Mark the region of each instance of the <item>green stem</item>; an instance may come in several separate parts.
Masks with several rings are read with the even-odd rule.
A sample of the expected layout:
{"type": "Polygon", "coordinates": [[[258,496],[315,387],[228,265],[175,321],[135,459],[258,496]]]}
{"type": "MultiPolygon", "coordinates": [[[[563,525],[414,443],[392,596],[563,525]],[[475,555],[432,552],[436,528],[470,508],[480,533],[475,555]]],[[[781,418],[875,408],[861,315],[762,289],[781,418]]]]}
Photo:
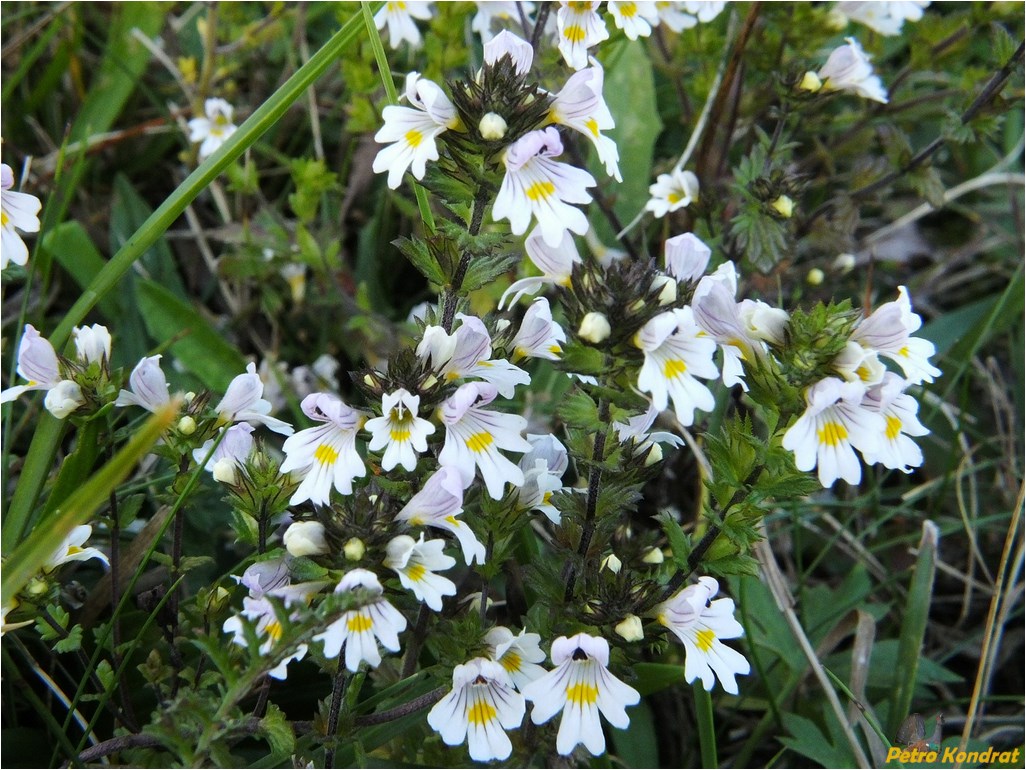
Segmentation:
{"type": "MultiPolygon", "coordinates": [[[[80,323],[91,309],[118,284],[136,262],[171,226],[198,195],[282,117],[293,103],[304,96],[306,89],[325,73],[356,40],[363,25],[359,16],[347,22],[320,50],[259,107],[215,153],[197,167],[139,228],[98,273],[48,339],[56,350],[61,350],[69,338],[72,328],[80,323]]],[[[19,484],[14,494],[3,529],[3,549],[6,553],[21,540],[44,483],[52,467],[61,432],[62,423],[48,416],[42,419],[28,451],[19,484]]]]}
{"type": "Polygon", "coordinates": [[[711,696],[699,683],[693,686],[702,763],[703,768],[718,768],[713,712],[711,696]]]}
{"type": "MultiPolygon", "coordinates": [[[[375,58],[383,85],[390,105],[397,105],[400,100],[391,76],[391,72],[379,33],[374,22],[369,2],[361,2],[362,15],[368,36],[375,58]]],[[[429,236],[435,232],[435,221],[424,188],[418,183],[414,182],[413,187],[421,217],[429,236]]]]}

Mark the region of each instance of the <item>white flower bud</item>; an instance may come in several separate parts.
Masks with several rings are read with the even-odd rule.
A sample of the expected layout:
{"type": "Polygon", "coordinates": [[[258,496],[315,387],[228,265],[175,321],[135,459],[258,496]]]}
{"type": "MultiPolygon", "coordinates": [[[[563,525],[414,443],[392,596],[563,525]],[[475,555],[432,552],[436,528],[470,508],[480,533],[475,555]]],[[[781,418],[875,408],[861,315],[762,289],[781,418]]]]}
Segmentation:
{"type": "Polygon", "coordinates": [[[232,485],[236,484],[237,478],[237,471],[236,473],[237,464],[233,459],[225,457],[216,461],[213,466],[212,473],[214,480],[225,484],[232,485]]]}
{"type": "Polygon", "coordinates": [[[669,276],[662,275],[655,278],[652,284],[652,288],[659,290],[658,300],[661,306],[669,305],[676,301],[677,297],[677,283],[675,279],[669,276]]]}
{"type": "Polygon", "coordinates": [[[183,397],[183,402],[186,406],[192,403],[196,396],[195,392],[190,391],[185,393],[183,397]]]}
{"type": "Polygon", "coordinates": [[[662,461],[664,456],[663,451],[660,444],[656,443],[653,443],[646,457],[645,462],[646,467],[650,466],[662,461]]]}
{"type": "Polygon", "coordinates": [[[31,598],[36,599],[40,598],[48,593],[49,589],[49,582],[42,578],[36,577],[31,579],[24,590],[26,594],[31,598]]]}
{"type": "Polygon", "coordinates": [[[343,547],[343,552],[346,558],[351,561],[358,561],[362,559],[365,553],[366,549],[365,545],[361,539],[355,537],[348,540],[343,547]]]}
{"type": "Polygon", "coordinates": [[[596,344],[602,342],[610,336],[611,332],[611,328],[606,316],[601,313],[595,312],[589,312],[584,317],[578,330],[578,336],[585,340],[596,344]]]}
{"type": "Polygon", "coordinates": [[[622,567],[622,561],[614,554],[610,554],[600,563],[600,569],[608,569],[615,574],[619,574],[622,567]]]}
{"type": "Polygon", "coordinates": [[[73,329],[72,333],[78,359],[87,364],[100,362],[105,358],[109,360],[111,351],[111,335],[105,326],[95,324],[90,327],[77,327],[73,329]]]}
{"type": "Polygon", "coordinates": [[[363,382],[369,387],[375,387],[377,383],[375,379],[369,373],[363,378],[363,382]]]}
{"type": "Polygon", "coordinates": [[[807,71],[803,77],[798,86],[799,89],[809,91],[814,93],[819,91],[822,87],[822,81],[815,72],[807,71]]]}
{"type": "Polygon", "coordinates": [[[652,546],[645,554],[642,559],[643,562],[649,564],[661,564],[664,560],[664,555],[661,549],[652,546]]]}
{"type": "Polygon", "coordinates": [[[825,281],[825,273],[819,268],[813,268],[808,273],[806,277],[806,282],[812,286],[819,286],[825,281]]]}
{"type": "Polygon", "coordinates": [[[769,205],[784,218],[792,218],[794,207],[794,202],[789,196],[781,195],[769,205]]]}
{"type": "Polygon", "coordinates": [[[482,117],[478,127],[481,137],[486,140],[497,140],[501,139],[505,136],[507,129],[507,123],[501,115],[493,112],[489,112],[482,117]]]}
{"type": "Polygon", "coordinates": [[[85,403],[80,386],[76,382],[69,380],[62,380],[49,390],[44,401],[45,408],[58,419],[64,419],[85,403]]]}
{"type": "Polygon", "coordinates": [[[832,266],[834,270],[843,273],[849,273],[856,265],[856,259],[854,255],[849,253],[842,253],[835,258],[832,266]]]}
{"type": "Polygon", "coordinates": [[[197,426],[195,419],[187,415],[180,419],[177,425],[177,431],[182,435],[189,436],[195,433],[197,426]]]}
{"type": "Polygon", "coordinates": [[[615,626],[614,631],[628,642],[632,642],[639,641],[644,638],[643,626],[640,618],[633,614],[629,614],[619,623],[615,626]]]}
{"type": "Polygon", "coordinates": [[[325,527],[318,521],[299,521],[291,524],[284,534],[283,541],[287,551],[293,556],[299,557],[304,556],[322,555],[328,553],[329,549],[325,534],[325,527]]]}

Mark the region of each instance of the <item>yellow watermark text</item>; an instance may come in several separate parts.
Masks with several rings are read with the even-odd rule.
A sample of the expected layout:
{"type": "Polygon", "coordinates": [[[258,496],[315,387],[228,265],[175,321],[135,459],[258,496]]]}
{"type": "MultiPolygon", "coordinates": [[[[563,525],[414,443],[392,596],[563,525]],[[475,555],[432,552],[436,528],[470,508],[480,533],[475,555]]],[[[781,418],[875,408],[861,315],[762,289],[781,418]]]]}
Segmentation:
{"type": "Polygon", "coordinates": [[[977,763],[983,765],[993,763],[1012,764],[1021,762],[1022,748],[1000,751],[992,747],[979,751],[959,751],[957,746],[947,746],[938,750],[900,747],[890,747],[885,761],[890,762],[896,760],[903,764],[934,763],[939,761],[945,763],[977,763]]]}

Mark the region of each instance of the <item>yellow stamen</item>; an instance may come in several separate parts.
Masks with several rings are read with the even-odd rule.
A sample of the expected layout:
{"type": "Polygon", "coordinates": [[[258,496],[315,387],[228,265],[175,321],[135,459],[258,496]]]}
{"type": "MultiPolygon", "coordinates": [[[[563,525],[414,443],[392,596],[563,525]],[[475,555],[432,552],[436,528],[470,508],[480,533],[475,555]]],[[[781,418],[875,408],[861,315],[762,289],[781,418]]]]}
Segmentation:
{"type": "Polygon", "coordinates": [[[670,359],[664,365],[664,376],[668,379],[673,379],[687,371],[687,367],[683,360],[676,359],[670,359]]]}
{"type": "Polygon", "coordinates": [[[484,452],[494,441],[494,437],[489,433],[485,432],[481,432],[472,435],[466,439],[466,443],[469,449],[473,452],[484,452]]]}
{"type": "Polygon", "coordinates": [[[892,416],[886,416],[886,426],[885,435],[890,440],[897,438],[901,431],[902,423],[899,418],[892,416]]]}
{"type": "Polygon", "coordinates": [[[508,673],[516,672],[520,670],[521,664],[521,657],[517,654],[511,651],[503,655],[499,662],[508,673]]]}
{"type": "Polygon", "coordinates": [[[420,582],[427,570],[422,564],[415,564],[407,568],[406,574],[413,582],[420,582]]]}
{"type": "Polygon", "coordinates": [[[411,129],[404,135],[407,142],[411,147],[415,148],[419,146],[423,139],[423,134],[419,131],[415,129],[411,129]]]}
{"type": "Polygon", "coordinates": [[[848,438],[848,433],[845,427],[841,424],[833,422],[826,422],[817,432],[819,443],[828,446],[836,446],[848,438]]]}

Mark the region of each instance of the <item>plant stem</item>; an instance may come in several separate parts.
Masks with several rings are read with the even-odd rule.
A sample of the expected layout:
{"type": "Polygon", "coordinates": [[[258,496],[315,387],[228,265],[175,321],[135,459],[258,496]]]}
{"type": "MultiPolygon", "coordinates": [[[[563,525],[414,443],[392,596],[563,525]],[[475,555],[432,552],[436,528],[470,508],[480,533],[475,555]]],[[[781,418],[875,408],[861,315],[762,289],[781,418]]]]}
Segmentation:
{"type": "MultiPolygon", "coordinates": [[[[450,333],[455,316],[460,291],[473,256],[470,252],[466,250],[462,255],[459,263],[448,287],[445,289],[441,324],[446,333],[450,333]]],[[[479,186],[475,195],[468,232],[473,237],[479,235],[487,202],[487,192],[483,186],[479,186]]]]}
{"type": "Polygon", "coordinates": [[[718,764],[712,703],[710,693],[698,682],[692,687],[695,702],[697,723],[703,768],[717,768],[718,764]]]}
{"type": "MultiPolygon", "coordinates": [[[[589,474],[588,495],[587,499],[585,521],[578,548],[578,554],[582,559],[586,559],[595,528],[595,517],[601,481],[601,469],[597,465],[605,458],[605,447],[607,431],[604,430],[596,435],[592,455],[593,465],[589,474]]],[[[569,602],[573,597],[576,581],[576,573],[570,560],[564,573],[566,580],[565,602],[569,602]]],[[[608,399],[602,398],[599,403],[598,415],[600,424],[608,425],[610,417],[610,404],[608,399]]]]}
{"type": "Polygon", "coordinates": [[[327,734],[329,741],[325,755],[325,768],[334,768],[335,752],[336,748],[335,744],[342,699],[348,678],[348,674],[341,660],[338,660],[338,666],[333,685],[332,695],[327,724],[327,734]]]}
{"type": "Polygon", "coordinates": [[[426,628],[430,613],[426,605],[422,604],[406,651],[401,675],[401,679],[405,679],[413,675],[417,662],[421,645],[421,641],[424,637],[426,628]]]}
{"type": "Polygon", "coordinates": [[[390,722],[401,718],[433,704],[440,700],[450,689],[446,686],[441,686],[404,704],[386,711],[355,717],[354,722],[355,726],[370,726],[390,722]]]}

